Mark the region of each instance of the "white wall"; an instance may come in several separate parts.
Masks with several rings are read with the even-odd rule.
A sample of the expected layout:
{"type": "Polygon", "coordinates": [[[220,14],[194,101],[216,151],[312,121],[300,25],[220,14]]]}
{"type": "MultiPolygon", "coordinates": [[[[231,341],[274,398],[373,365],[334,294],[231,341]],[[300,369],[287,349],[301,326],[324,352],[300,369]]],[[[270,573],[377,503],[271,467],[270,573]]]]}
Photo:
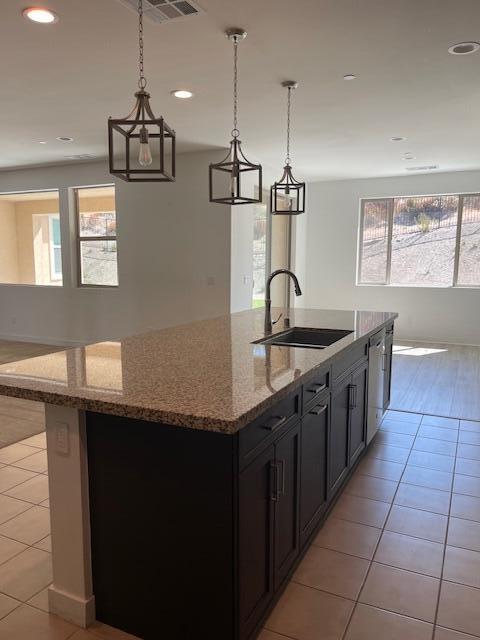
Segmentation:
{"type": "Polygon", "coordinates": [[[308,185],[306,225],[306,280],[305,295],[301,300],[301,306],[346,309],[350,308],[359,309],[398,311],[397,331],[398,337],[465,344],[480,344],[480,289],[456,289],[366,286],[356,286],[356,272],[359,207],[360,198],[468,192],[480,192],[480,172],[441,173],[403,177],[314,183],[308,185]]]}
{"type": "Polygon", "coordinates": [[[24,285],[0,285],[0,337],[67,343],[90,342],[122,336],[153,328],[187,322],[230,312],[230,260],[231,212],[229,207],[208,202],[208,164],[225,153],[209,152],[182,154],[177,158],[177,182],[170,184],[134,184],[116,181],[116,202],[118,226],[119,287],[115,289],[77,288],[76,283],[76,243],[73,235],[74,217],[70,187],[113,183],[104,162],[36,168],[0,173],[0,192],[60,188],[64,287],[40,287],[24,285]]]}
{"type": "Polygon", "coordinates": [[[253,258],[254,218],[255,205],[232,206],[231,243],[231,303],[230,307],[232,313],[251,308],[252,304],[253,258]]]}

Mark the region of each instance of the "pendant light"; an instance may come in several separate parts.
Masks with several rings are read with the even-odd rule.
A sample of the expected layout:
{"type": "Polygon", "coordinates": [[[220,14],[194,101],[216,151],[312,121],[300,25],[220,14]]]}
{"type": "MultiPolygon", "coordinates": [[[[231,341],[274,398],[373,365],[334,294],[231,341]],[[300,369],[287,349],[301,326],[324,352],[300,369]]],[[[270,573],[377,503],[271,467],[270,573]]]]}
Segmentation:
{"type": "Polygon", "coordinates": [[[287,143],[285,164],[282,177],[271,188],[270,208],[273,215],[297,215],[305,212],[305,192],[306,186],[304,182],[300,182],[294,178],[292,171],[290,153],[290,134],[291,112],[291,92],[298,87],[298,83],[294,81],[285,81],[281,85],[286,88],[288,92],[287,103],[287,143]]]}
{"type": "Polygon", "coordinates": [[[135,94],[136,102],[131,112],[124,119],[117,119],[109,118],[108,125],[110,173],[127,181],[142,182],[175,182],[175,132],[167,125],[162,117],[156,118],[150,106],[150,95],[146,90],[147,83],[144,73],[143,0],[138,1],[139,49],[139,73],[138,90],[135,94]]]}
{"type": "Polygon", "coordinates": [[[262,202],[262,165],[251,163],[243,153],[239,139],[238,120],[238,43],[246,37],[246,31],[239,29],[233,28],[226,31],[227,38],[233,43],[234,53],[233,98],[233,123],[232,138],[228,154],[221,162],[210,164],[209,173],[209,194],[210,202],[235,205],[258,203],[262,202]],[[248,181],[250,188],[246,191],[242,174],[250,173],[248,181]],[[253,188],[258,188],[258,197],[245,195],[246,192],[253,192],[253,188]]]}

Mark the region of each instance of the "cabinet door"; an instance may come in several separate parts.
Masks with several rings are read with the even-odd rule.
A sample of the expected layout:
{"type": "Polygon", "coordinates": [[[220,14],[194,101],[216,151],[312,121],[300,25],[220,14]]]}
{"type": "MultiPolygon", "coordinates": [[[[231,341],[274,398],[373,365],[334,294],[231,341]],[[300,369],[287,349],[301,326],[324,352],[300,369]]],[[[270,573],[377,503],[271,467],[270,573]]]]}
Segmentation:
{"type": "Polygon", "coordinates": [[[274,494],[278,487],[277,473],[274,461],[274,445],[271,445],[250,464],[240,475],[239,482],[239,610],[242,637],[247,637],[256,624],[258,618],[266,608],[273,594],[273,556],[274,494]]]}
{"type": "Polygon", "coordinates": [[[298,554],[299,550],[299,508],[300,434],[300,421],[275,444],[275,464],[278,471],[278,490],[275,503],[275,540],[274,544],[275,590],[282,583],[298,554]]]}
{"type": "Polygon", "coordinates": [[[383,365],[384,371],[384,400],[383,404],[384,412],[390,404],[391,394],[392,360],[393,350],[393,329],[387,332],[385,344],[385,352],[383,365]]]}
{"type": "Polygon", "coordinates": [[[328,479],[328,491],[329,497],[334,494],[341,484],[348,471],[349,465],[349,451],[348,444],[349,424],[350,388],[351,376],[348,376],[337,383],[332,394],[331,403],[331,415],[330,428],[328,442],[328,461],[327,465],[328,479]]]}
{"type": "Polygon", "coordinates": [[[349,460],[351,466],[356,460],[366,446],[366,418],[368,370],[368,364],[366,363],[353,373],[350,388],[350,435],[349,440],[350,460],[349,460]]]}
{"type": "Polygon", "coordinates": [[[327,481],[326,474],[327,438],[330,410],[330,399],[328,395],[309,410],[303,417],[301,428],[301,471],[300,494],[300,542],[302,546],[318,523],[326,506],[326,489],[327,481]]]}

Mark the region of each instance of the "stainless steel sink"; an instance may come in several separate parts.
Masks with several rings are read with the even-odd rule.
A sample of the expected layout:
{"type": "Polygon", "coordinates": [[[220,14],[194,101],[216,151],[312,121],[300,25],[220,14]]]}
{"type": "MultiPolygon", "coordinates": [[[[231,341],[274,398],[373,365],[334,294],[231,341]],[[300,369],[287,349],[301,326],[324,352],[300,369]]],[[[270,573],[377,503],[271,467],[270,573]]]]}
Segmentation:
{"type": "Polygon", "coordinates": [[[322,349],[328,347],[353,332],[349,330],[325,329],[306,328],[294,327],[283,332],[256,341],[255,344],[263,344],[281,346],[300,347],[322,349]]]}

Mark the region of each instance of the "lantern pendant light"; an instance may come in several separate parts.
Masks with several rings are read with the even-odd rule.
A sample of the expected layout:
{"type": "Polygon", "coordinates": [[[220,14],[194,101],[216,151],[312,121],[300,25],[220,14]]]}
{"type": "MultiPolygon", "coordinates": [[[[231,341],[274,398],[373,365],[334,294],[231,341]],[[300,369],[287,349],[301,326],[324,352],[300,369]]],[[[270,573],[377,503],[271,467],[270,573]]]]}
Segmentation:
{"type": "Polygon", "coordinates": [[[285,164],[282,177],[271,188],[270,207],[272,215],[297,215],[305,212],[305,194],[306,186],[304,182],[300,182],[294,178],[292,171],[290,153],[290,132],[291,110],[291,92],[298,87],[298,83],[294,81],[285,81],[281,85],[286,88],[288,92],[287,105],[287,144],[285,164]]]}
{"type": "Polygon", "coordinates": [[[229,153],[221,162],[209,164],[209,196],[210,202],[235,205],[258,203],[262,202],[262,166],[250,162],[243,153],[239,139],[238,120],[238,43],[246,37],[246,31],[239,29],[233,28],[226,31],[227,38],[233,43],[234,53],[233,100],[233,127],[229,153]],[[258,189],[258,197],[255,197],[254,188],[258,189]],[[254,195],[248,196],[244,194],[248,192],[254,195]],[[244,188],[247,181],[248,191],[244,188]],[[247,172],[250,177],[245,180],[247,172]]]}
{"type": "Polygon", "coordinates": [[[139,73],[138,90],[135,94],[136,102],[131,112],[123,119],[108,118],[109,157],[110,173],[127,181],[136,182],[175,182],[175,133],[165,122],[163,117],[157,118],[152,111],[150,104],[150,95],[146,90],[147,82],[144,73],[143,8],[143,0],[138,1],[139,49],[139,73]]]}

